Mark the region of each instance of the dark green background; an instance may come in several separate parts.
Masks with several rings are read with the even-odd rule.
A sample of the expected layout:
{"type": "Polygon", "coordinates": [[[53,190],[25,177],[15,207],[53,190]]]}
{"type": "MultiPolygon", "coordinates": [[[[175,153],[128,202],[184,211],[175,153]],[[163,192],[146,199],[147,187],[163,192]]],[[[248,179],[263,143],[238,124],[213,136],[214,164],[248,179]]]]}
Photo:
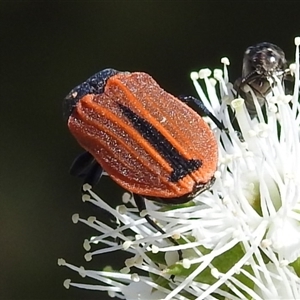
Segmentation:
{"type": "MultiPolygon", "coordinates": [[[[188,73],[203,67],[220,67],[220,58],[227,55],[231,60],[230,73],[233,79],[240,75],[242,55],[246,47],[257,42],[266,41],[274,42],[284,49],[289,59],[293,59],[293,38],[300,33],[299,1],[277,1],[122,1],[52,2],[16,1],[0,2],[0,92],[1,152],[0,163],[0,299],[108,299],[106,294],[75,289],[65,290],[62,285],[65,278],[83,281],[77,274],[57,266],[57,258],[62,257],[75,264],[98,268],[110,261],[116,262],[116,254],[100,256],[89,263],[84,262],[82,243],[93,231],[81,225],[72,225],[71,215],[78,211],[82,216],[96,215],[101,218],[100,213],[88,204],[83,204],[80,199],[80,181],[68,175],[68,169],[73,159],[81,150],[68,131],[62,117],[61,105],[63,97],[76,85],[103,68],[111,67],[121,70],[148,72],[168,91],[174,94],[195,94],[188,73]]],[[[100,193],[108,201],[119,203],[121,194],[109,180],[105,178],[99,187],[100,193]]]]}

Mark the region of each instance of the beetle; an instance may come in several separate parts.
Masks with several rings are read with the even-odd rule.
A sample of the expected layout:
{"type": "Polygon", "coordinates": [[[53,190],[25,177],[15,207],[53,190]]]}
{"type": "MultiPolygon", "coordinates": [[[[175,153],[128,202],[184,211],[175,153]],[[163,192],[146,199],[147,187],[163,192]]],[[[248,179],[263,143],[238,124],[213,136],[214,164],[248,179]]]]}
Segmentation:
{"type": "MultiPolygon", "coordinates": [[[[271,91],[270,79],[274,79],[274,75],[282,81],[284,80],[287,73],[287,63],[284,51],[278,46],[268,42],[263,42],[247,48],[244,54],[242,69],[242,76],[235,81],[234,86],[235,90],[245,99],[245,105],[252,119],[257,114],[253,98],[249,90],[247,90],[247,86],[251,87],[253,92],[257,98],[258,102],[261,107],[264,105],[267,96],[271,91]]],[[[273,80],[273,84],[275,85],[277,81],[273,80]]]]}
{"type": "MultiPolygon", "coordinates": [[[[75,160],[70,171],[75,176],[84,177],[84,181],[94,186],[101,177],[103,170],[118,184],[128,191],[132,193],[139,211],[145,210],[145,199],[156,201],[168,204],[175,204],[188,202],[195,196],[211,187],[215,180],[214,175],[217,168],[218,154],[217,142],[212,131],[208,125],[197,112],[190,108],[187,104],[192,102],[199,108],[200,114],[209,116],[221,130],[225,126],[206,108],[200,100],[190,96],[182,96],[177,98],[163,90],[150,75],[140,72],[122,72],[111,69],[106,69],[97,73],[73,89],[66,97],[63,103],[65,116],[70,131],[79,143],[86,151],[75,160]]],[[[165,233],[147,214],[145,219],[160,232],[165,233]]]]}

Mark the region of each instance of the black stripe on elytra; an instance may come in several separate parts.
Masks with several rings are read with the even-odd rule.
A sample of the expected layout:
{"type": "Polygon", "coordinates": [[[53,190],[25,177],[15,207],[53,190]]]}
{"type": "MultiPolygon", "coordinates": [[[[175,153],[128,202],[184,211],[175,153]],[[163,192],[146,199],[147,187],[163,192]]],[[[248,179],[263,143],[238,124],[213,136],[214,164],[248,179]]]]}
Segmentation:
{"type": "Polygon", "coordinates": [[[200,168],[202,164],[201,160],[195,159],[187,159],[183,157],[161,133],[146,120],[138,115],[134,112],[128,107],[120,103],[118,104],[124,115],[129,120],[134,128],[140,133],[142,137],[146,139],[156,150],[169,164],[173,170],[170,176],[169,180],[172,182],[176,182],[192,172],[200,168]]]}

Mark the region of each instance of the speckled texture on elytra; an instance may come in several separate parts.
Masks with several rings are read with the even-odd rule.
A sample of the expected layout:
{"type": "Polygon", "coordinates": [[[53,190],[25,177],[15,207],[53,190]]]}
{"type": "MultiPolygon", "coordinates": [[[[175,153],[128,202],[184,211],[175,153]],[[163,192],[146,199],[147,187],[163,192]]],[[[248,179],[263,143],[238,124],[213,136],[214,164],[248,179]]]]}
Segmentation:
{"type": "Polygon", "coordinates": [[[160,88],[158,84],[148,75],[144,73],[120,73],[108,79],[103,93],[98,95],[89,94],[80,99],[68,121],[69,128],[82,147],[92,154],[104,169],[116,182],[129,191],[146,196],[168,198],[179,197],[192,192],[196,184],[209,182],[213,176],[217,166],[217,144],[212,132],[200,116],[185,104],[160,88]],[[201,161],[201,167],[176,182],[170,182],[170,174],[174,171],[171,166],[157,149],[135,129],[123,113],[119,104],[127,107],[133,112],[147,121],[162,134],[165,138],[180,154],[183,158],[201,161]]]}

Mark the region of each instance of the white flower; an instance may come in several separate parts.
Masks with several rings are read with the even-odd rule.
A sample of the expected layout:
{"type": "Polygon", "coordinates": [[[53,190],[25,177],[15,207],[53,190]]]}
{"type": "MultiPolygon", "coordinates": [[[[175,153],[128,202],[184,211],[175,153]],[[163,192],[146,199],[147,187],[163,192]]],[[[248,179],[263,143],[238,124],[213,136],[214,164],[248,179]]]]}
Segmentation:
{"type": "Polygon", "coordinates": [[[227,71],[228,59],[223,59],[224,70],[215,70],[212,79],[210,70],[202,70],[198,73],[192,72],[191,77],[201,100],[224,124],[228,132],[218,130],[213,122],[207,119],[214,131],[219,144],[219,168],[215,175],[216,181],[212,188],[194,199],[193,204],[164,211],[153,202],[147,201],[147,211],[164,229],[167,234],[158,233],[137,213],[137,209],[127,204],[114,209],[104,202],[87,187],[87,194],[84,199],[106,210],[116,217],[120,223],[119,227],[105,224],[93,217],[85,221],[75,214],[73,222],[81,221],[99,231],[99,235],[92,237],[83,244],[88,252],[94,244],[102,244],[102,248],[86,253],[85,258],[89,261],[93,256],[115,251],[126,251],[132,256],[124,262],[124,268],[116,271],[94,271],[76,267],[60,259],[58,264],[66,266],[82,275],[96,279],[100,284],[92,285],[74,283],[69,280],[64,281],[66,287],[72,286],[103,291],[122,299],[258,299],[300,299],[299,259],[300,253],[300,144],[299,126],[300,120],[299,93],[299,50],[300,38],[296,38],[296,62],[292,67],[295,79],[294,90],[291,95],[286,95],[280,79],[267,97],[268,103],[266,117],[257,102],[257,118],[250,119],[242,98],[235,99],[227,71]],[[178,240],[179,245],[173,245],[167,240],[168,235],[178,240]],[[183,260],[179,262],[177,249],[183,252],[183,260]],[[235,129],[232,124],[233,118],[239,124],[239,130],[235,129]],[[200,86],[198,79],[204,80],[206,92],[200,86]],[[130,228],[131,234],[124,234],[130,228]]]}

